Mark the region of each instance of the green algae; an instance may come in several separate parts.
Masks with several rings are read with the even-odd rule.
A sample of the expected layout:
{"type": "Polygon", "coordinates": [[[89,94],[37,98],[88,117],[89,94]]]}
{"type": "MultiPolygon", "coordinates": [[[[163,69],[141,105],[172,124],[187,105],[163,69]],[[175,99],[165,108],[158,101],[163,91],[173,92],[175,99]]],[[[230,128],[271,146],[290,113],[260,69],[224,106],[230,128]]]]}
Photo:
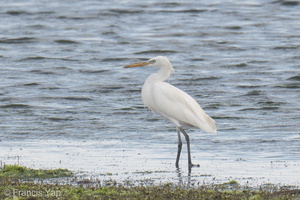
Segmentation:
{"type": "Polygon", "coordinates": [[[0,170],[0,177],[22,178],[49,178],[68,177],[73,175],[73,173],[72,172],[66,169],[51,169],[47,170],[41,169],[31,169],[23,166],[17,165],[4,165],[3,169],[0,170]]]}
{"type": "Polygon", "coordinates": [[[65,169],[46,170],[38,169],[32,169],[17,165],[5,165],[0,172],[0,199],[9,200],[31,200],[35,199],[42,200],[54,199],[67,200],[114,199],[168,199],[211,200],[215,199],[236,200],[254,200],[267,199],[293,200],[300,199],[300,189],[290,189],[277,187],[275,184],[273,188],[269,184],[267,188],[262,187],[255,189],[243,189],[237,181],[233,180],[222,184],[212,185],[206,185],[195,187],[181,187],[175,184],[170,183],[159,185],[137,186],[133,184],[127,185],[112,180],[111,182],[103,182],[96,184],[94,180],[83,179],[85,181],[79,181],[73,173],[65,169]],[[66,181],[62,184],[54,183],[46,183],[45,179],[53,179],[61,177],[65,177],[66,181]],[[68,179],[71,175],[73,179],[68,179]],[[38,181],[34,180],[38,177],[38,181]],[[76,185],[73,181],[76,180],[76,185]]]}

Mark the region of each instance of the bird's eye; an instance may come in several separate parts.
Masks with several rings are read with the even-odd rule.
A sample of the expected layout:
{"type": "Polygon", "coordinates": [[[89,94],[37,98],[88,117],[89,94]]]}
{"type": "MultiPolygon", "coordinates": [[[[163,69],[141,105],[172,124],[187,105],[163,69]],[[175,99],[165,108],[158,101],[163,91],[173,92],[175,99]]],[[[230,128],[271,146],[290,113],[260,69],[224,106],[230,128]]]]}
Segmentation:
{"type": "Polygon", "coordinates": [[[154,64],[156,61],[157,60],[153,59],[149,61],[150,64],[154,64]]]}

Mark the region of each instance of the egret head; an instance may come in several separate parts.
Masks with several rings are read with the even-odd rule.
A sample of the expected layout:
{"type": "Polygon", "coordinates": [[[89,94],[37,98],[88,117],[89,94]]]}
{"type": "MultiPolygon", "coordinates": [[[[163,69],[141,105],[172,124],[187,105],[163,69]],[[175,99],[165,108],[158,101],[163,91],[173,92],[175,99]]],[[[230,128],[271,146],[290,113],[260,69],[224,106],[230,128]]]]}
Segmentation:
{"type": "Polygon", "coordinates": [[[123,68],[140,67],[144,66],[157,67],[162,68],[171,67],[172,71],[173,69],[170,62],[167,57],[163,56],[158,56],[153,58],[152,58],[149,60],[145,62],[136,63],[129,65],[128,65],[123,68]]]}

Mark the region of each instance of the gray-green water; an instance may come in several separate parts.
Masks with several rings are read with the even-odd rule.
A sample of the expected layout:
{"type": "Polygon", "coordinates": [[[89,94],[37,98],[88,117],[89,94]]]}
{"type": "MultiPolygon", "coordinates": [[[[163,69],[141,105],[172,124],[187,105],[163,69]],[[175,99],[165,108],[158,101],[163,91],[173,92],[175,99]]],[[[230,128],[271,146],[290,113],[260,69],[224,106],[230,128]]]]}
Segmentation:
{"type": "Polygon", "coordinates": [[[300,22],[299,3],[295,1],[252,0],[246,1],[160,1],[156,0],[140,1],[31,1],[7,1],[1,4],[0,15],[0,160],[8,164],[19,162],[30,167],[49,168],[63,167],[108,179],[112,178],[121,181],[147,179],[156,182],[181,182],[187,179],[195,183],[216,183],[234,179],[245,184],[254,185],[272,182],[284,185],[299,185],[300,117],[299,111],[300,87],[300,22]],[[204,134],[199,130],[187,127],[186,131],[190,134],[193,162],[201,164],[201,168],[194,168],[189,177],[187,171],[187,156],[184,148],[180,162],[182,168],[177,172],[174,165],[177,149],[177,137],[174,125],[143,107],[140,92],[144,80],[157,69],[148,68],[122,69],[125,65],[151,58],[162,54],[169,58],[175,70],[169,82],[193,96],[210,116],[215,119],[219,130],[217,134],[204,134]]]}

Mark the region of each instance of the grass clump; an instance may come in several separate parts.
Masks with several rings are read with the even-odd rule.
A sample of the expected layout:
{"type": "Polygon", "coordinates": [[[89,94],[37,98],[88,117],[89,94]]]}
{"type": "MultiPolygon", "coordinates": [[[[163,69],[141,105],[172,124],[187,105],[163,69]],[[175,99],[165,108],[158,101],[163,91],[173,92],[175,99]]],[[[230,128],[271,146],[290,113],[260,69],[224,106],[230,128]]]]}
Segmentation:
{"type": "Polygon", "coordinates": [[[4,165],[3,169],[0,170],[0,177],[22,178],[49,178],[68,177],[73,175],[73,173],[72,172],[66,169],[52,169],[48,170],[38,169],[31,169],[23,166],[17,165],[4,165]]]}

